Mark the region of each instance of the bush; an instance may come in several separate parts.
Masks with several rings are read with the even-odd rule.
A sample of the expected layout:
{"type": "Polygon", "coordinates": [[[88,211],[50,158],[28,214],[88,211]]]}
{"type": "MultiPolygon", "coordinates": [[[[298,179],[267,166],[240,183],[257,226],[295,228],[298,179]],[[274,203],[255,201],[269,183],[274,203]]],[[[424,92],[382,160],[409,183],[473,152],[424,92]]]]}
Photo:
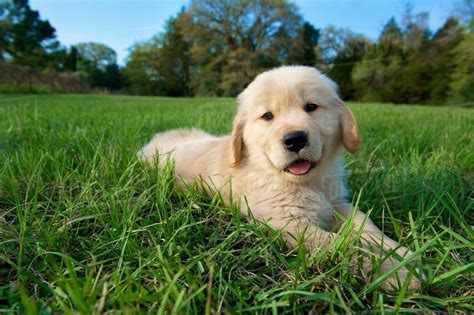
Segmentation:
{"type": "Polygon", "coordinates": [[[70,72],[58,72],[54,70],[47,69],[43,71],[39,71],[30,67],[16,65],[3,62],[0,62],[0,93],[33,93],[40,94],[57,92],[62,93],[71,93],[84,92],[89,90],[88,84],[81,80],[78,74],[70,72]]]}

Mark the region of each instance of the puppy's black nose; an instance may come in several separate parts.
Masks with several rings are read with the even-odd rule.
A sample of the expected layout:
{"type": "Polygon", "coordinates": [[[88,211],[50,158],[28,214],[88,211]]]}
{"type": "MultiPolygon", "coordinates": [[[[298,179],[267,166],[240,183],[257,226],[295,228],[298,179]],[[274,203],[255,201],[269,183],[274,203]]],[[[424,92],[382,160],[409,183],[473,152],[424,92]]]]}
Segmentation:
{"type": "Polygon", "coordinates": [[[288,133],[283,136],[283,142],[286,148],[289,150],[297,153],[298,152],[304,147],[307,145],[308,141],[308,136],[306,132],[300,130],[298,131],[293,131],[288,133]]]}

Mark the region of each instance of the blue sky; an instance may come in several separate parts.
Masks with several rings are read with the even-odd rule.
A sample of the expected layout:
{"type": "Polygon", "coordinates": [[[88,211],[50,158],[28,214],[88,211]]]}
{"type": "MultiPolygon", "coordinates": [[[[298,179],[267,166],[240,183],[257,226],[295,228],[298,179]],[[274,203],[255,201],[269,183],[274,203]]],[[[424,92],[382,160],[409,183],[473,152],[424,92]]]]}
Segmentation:
{"type": "MultiPolygon", "coordinates": [[[[121,65],[128,54],[128,48],[136,42],[148,39],[155,34],[163,31],[163,27],[167,19],[178,12],[181,7],[188,4],[189,0],[29,0],[32,8],[39,10],[41,17],[48,19],[56,29],[58,38],[63,44],[68,45],[89,41],[100,42],[112,47],[118,53],[118,61],[121,65]]],[[[402,15],[406,0],[297,0],[295,2],[304,18],[318,28],[323,28],[330,24],[340,27],[347,27],[355,32],[364,34],[373,39],[377,38],[383,26],[391,16],[398,18],[402,15]]],[[[430,12],[430,27],[433,31],[440,27],[453,9],[458,0],[412,0],[414,12],[425,11],[430,12]]]]}

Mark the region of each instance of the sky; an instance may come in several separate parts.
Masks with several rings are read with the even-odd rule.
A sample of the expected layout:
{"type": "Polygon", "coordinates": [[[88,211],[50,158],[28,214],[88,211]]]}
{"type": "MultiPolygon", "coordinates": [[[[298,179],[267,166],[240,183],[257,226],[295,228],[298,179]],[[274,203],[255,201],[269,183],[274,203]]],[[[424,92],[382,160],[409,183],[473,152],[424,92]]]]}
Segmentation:
{"type": "MultiPolygon", "coordinates": [[[[39,11],[41,18],[48,19],[55,29],[59,41],[64,45],[70,45],[90,41],[103,43],[111,47],[117,52],[119,64],[124,64],[130,48],[134,43],[146,40],[163,31],[165,23],[169,17],[176,15],[182,7],[189,4],[190,0],[30,0],[31,7],[39,11]]],[[[407,2],[406,0],[294,0],[299,9],[300,13],[306,21],[321,29],[329,25],[348,28],[357,33],[363,34],[375,40],[390,17],[400,18],[407,2]]],[[[430,28],[434,31],[440,27],[453,10],[458,0],[412,0],[413,12],[427,11],[430,15],[430,28]]]]}

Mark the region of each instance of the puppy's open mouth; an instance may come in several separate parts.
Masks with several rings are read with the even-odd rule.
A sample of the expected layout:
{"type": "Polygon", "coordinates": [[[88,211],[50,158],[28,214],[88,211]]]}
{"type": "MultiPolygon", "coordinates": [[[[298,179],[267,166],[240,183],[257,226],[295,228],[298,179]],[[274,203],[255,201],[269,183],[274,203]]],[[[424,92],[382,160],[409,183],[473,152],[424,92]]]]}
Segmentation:
{"type": "Polygon", "coordinates": [[[303,159],[300,159],[296,160],[290,164],[285,168],[285,171],[290,173],[294,175],[304,175],[308,173],[316,166],[316,162],[314,162],[307,160],[303,159]]]}

